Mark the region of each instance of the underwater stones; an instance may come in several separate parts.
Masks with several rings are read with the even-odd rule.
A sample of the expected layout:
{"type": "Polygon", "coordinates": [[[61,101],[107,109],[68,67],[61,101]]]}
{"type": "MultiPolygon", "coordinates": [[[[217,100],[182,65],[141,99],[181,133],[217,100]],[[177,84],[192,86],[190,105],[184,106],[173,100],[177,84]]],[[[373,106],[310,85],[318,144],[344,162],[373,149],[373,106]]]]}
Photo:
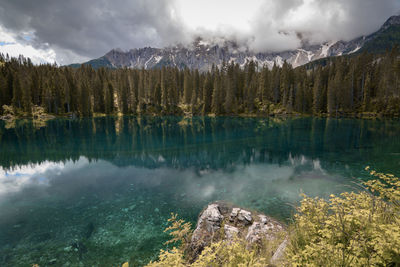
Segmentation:
{"type": "Polygon", "coordinates": [[[72,243],[71,246],[74,251],[78,253],[80,259],[82,259],[82,255],[87,252],[87,249],[83,242],[79,241],[76,241],[72,243]]]}
{"type": "Polygon", "coordinates": [[[73,246],[68,246],[63,249],[65,252],[71,252],[73,248],[71,247],[73,246]]]}
{"type": "MultiPolygon", "coordinates": [[[[257,243],[263,242],[263,240],[271,241],[278,240],[281,242],[279,238],[286,235],[285,227],[282,224],[266,215],[236,207],[231,204],[219,201],[209,204],[200,214],[188,248],[190,256],[194,261],[204,248],[214,242],[222,240],[229,242],[234,242],[234,237],[242,238],[250,245],[257,243]],[[285,234],[281,235],[282,231],[285,234]]],[[[282,257],[286,245],[282,244],[274,255],[278,253],[275,258],[278,259],[282,257]]]]}
{"type": "Polygon", "coordinates": [[[93,222],[89,222],[84,231],[84,237],[87,239],[89,239],[92,235],[95,229],[94,223],[93,222]]]}
{"type": "Polygon", "coordinates": [[[126,208],[123,208],[120,210],[126,213],[130,211],[132,211],[136,208],[136,204],[134,204],[126,208]]]}

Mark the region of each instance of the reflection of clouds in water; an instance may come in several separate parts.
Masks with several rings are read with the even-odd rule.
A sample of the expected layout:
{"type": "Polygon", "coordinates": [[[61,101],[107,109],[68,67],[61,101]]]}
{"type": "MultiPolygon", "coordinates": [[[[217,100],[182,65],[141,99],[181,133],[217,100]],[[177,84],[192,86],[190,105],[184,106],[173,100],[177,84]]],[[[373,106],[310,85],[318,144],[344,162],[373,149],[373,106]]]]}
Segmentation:
{"type": "Polygon", "coordinates": [[[49,186],[50,177],[55,176],[59,176],[65,171],[69,169],[78,169],[88,164],[88,160],[82,156],[78,161],[56,162],[46,161],[36,164],[23,165],[15,167],[9,170],[2,167],[0,167],[0,195],[18,192],[27,187],[36,185],[49,186]]]}
{"type": "MultiPolygon", "coordinates": [[[[228,170],[214,170],[210,169],[199,171],[194,168],[178,169],[162,167],[152,169],[134,166],[124,167],[119,167],[102,160],[90,162],[83,156],[77,161],[68,161],[64,163],[45,162],[37,164],[22,166],[11,171],[0,170],[0,194],[9,193],[16,193],[30,186],[38,186],[43,185],[49,188],[48,193],[59,197],[70,196],[78,192],[101,194],[119,193],[119,190],[133,186],[140,189],[158,190],[164,194],[185,195],[184,202],[210,201],[218,199],[233,201],[245,202],[250,199],[266,199],[275,196],[283,198],[293,202],[297,201],[301,191],[315,195],[324,195],[336,191],[334,187],[339,185],[343,182],[342,177],[329,174],[321,168],[320,160],[312,160],[302,156],[294,158],[290,156],[285,164],[271,164],[259,163],[247,165],[237,164],[228,170]]],[[[156,154],[153,158],[159,158],[156,154]]]]}
{"type": "Polygon", "coordinates": [[[235,171],[228,173],[224,171],[213,171],[205,174],[200,177],[196,177],[193,175],[186,175],[181,183],[186,195],[191,196],[192,200],[200,200],[204,198],[218,198],[223,197],[229,200],[236,200],[242,202],[250,199],[267,199],[273,196],[286,199],[295,202],[299,198],[299,194],[303,191],[315,195],[325,195],[336,190],[339,190],[334,187],[340,185],[342,181],[339,176],[329,175],[320,168],[320,165],[314,161],[302,162],[306,163],[302,166],[304,170],[297,165],[259,164],[255,164],[244,166],[237,166],[235,171]],[[306,168],[306,164],[312,164],[311,168],[306,168]],[[314,169],[314,165],[319,166],[314,169]]]}
{"type": "Polygon", "coordinates": [[[206,185],[202,190],[202,195],[206,198],[211,197],[212,195],[215,191],[215,187],[212,185],[206,185]]]}

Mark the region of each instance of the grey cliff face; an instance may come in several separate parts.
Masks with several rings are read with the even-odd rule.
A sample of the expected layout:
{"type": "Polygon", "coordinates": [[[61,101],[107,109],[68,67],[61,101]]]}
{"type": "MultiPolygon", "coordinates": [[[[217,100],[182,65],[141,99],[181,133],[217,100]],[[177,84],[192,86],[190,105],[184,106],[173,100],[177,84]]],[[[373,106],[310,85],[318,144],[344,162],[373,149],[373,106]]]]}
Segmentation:
{"type": "Polygon", "coordinates": [[[143,69],[147,69],[158,68],[163,66],[194,69],[201,71],[206,71],[211,69],[212,65],[220,67],[225,63],[229,63],[233,62],[239,64],[242,68],[248,61],[253,61],[257,63],[260,68],[265,65],[269,68],[272,68],[274,64],[281,67],[284,61],[295,67],[303,65],[317,59],[354,52],[361,47],[361,42],[354,43],[334,42],[328,42],[321,45],[310,46],[291,51],[286,51],[278,53],[254,53],[250,51],[240,51],[229,46],[214,45],[201,42],[197,42],[191,47],[186,47],[178,46],[160,49],[156,48],[147,48],[135,49],[125,52],[118,50],[112,50],[104,56],[110,62],[112,66],[118,68],[123,67],[143,69]]]}

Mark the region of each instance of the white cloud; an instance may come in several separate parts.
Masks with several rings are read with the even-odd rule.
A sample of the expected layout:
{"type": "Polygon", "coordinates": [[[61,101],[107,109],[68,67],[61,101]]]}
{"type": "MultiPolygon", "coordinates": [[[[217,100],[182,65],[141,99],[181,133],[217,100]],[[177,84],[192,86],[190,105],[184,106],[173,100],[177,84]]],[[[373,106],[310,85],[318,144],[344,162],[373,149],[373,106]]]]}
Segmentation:
{"type": "Polygon", "coordinates": [[[223,30],[229,28],[241,31],[249,31],[251,28],[251,20],[257,12],[262,4],[262,0],[247,0],[246,2],[242,1],[222,0],[215,1],[213,0],[204,0],[200,1],[192,0],[177,0],[176,8],[181,17],[184,24],[191,30],[200,30],[198,29],[209,31],[223,30]]]}
{"type": "Polygon", "coordinates": [[[301,46],[300,33],[303,39],[315,44],[327,41],[350,40],[374,32],[392,15],[400,8],[400,2],[393,0],[382,1],[370,0],[284,0],[277,1],[273,0],[265,0],[262,6],[252,20],[252,30],[249,34],[253,37],[248,44],[252,49],[259,51],[295,49],[301,46]]]}
{"type": "Polygon", "coordinates": [[[0,25],[0,53],[7,54],[13,57],[18,57],[20,54],[31,59],[33,63],[37,64],[44,63],[54,63],[56,60],[56,54],[54,50],[50,48],[44,49],[36,48],[29,44],[30,38],[26,38],[24,44],[22,40],[18,40],[12,33],[7,31],[0,25]]]}
{"type": "Polygon", "coordinates": [[[7,43],[0,46],[0,51],[15,56],[23,54],[32,58],[34,62],[51,62],[55,60],[61,65],[84,61],[102,56],[113,48],[120,48],[125,50],[147,46],[160,47],[181,43],[186,44],[194,37],[200,36],[206,39],[232,39],[256,51],[279,51],[297,48],[302,44],[299,34],[310,43],[338,40],[348,40],[374,32],[382,25],[387,18],[400,10],[400,0],[273,0],[173,0],[169,1],[149,0],[104,0],[100,1],[90,0],[72,0],[68,1],[58,0],[40,0],[32,1],[24,0],[12,1],[0,0],[0,38],[0,42],[7,43]]]}

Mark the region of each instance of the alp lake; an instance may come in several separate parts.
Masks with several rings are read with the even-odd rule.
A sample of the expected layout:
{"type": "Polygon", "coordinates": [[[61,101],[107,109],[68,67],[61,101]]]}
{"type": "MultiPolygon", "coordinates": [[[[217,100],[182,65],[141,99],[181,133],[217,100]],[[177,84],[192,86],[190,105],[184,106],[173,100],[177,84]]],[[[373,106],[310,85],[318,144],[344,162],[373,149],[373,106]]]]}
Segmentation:
{"type": "Polygon", "coordinates": [[[31,266],[35,264],[42,266],[117,266],[127,261],[136,266],[141,266],[154,259],[168,237],[163,231],[172,211],[193,224],[204,205],[215,200],[224,200],[265,213],[285,222],[290,220],[302,192],[311,196],[326,197],[330,194],[360,189],[359,182],[370,178],[364,168],[368,165],[379,171],[400,174],[400,120],[375,120],[300,118],[281,119],[269,118],[196,117],[189,119],[176,117],[100,117],[91,119],[55,119],[44,123],[22,120],[11,123],[0,122],[0,266],[31,266]]]}

